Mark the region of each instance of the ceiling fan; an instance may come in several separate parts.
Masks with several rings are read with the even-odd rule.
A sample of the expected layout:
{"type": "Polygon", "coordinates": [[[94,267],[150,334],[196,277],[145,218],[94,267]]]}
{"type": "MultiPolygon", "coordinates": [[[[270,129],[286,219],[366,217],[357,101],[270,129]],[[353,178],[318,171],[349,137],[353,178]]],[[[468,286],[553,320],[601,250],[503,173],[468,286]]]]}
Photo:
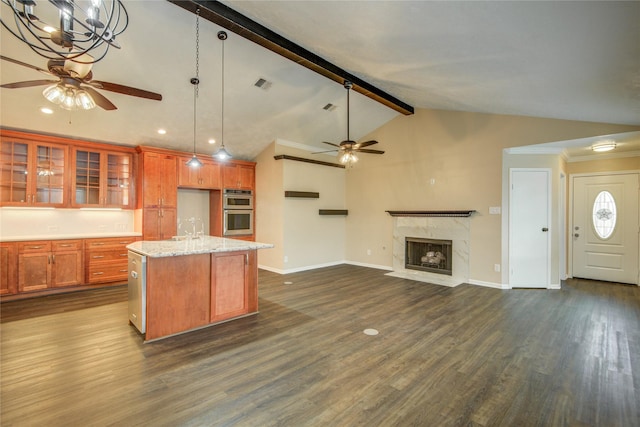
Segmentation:
{"type": "Polygon", "coordinates": [[[47,70],[1,55],[0,59],[38,71],[56,78],[58,80],[32,80],[0,85],[0,87],[14,89],[48,85],[52,85],[44,90],[43,95],[50,101],[58,104],[67,109],[73,109],[77,106],[72,105],[75,101],[80,109],[89,109],[97,105],[106,110],[114,110],[118,108],[96,89],[104,90],[137,97],[161,101],[163,95],[144,90],[104,81],[92,80],[93,76],[91,69],[92,64],[88,61],[82,61],[81,57],[74,60],[50,59],[47,64],[47,70]]]}
{"type": "Polygon", "coordinates": [[[349,130],[349,96],[350,90],[353,86],[352,82],[345,80],[344,83],[344,88],[347,89],[347,139],[340,142],[340,145],[324,141],[322,142],[326,144],[337,147],[336,149],[312,153],[313,154],[317,154],[338,151],[339,153],[339,160],[341,163],[350,164],[357,161],[358,159],[355,153],[384,154],[384,151],[364,148],[378,143],[378,141],[372,140],[366,141],[359,143],[350,139],[349,130]]]}

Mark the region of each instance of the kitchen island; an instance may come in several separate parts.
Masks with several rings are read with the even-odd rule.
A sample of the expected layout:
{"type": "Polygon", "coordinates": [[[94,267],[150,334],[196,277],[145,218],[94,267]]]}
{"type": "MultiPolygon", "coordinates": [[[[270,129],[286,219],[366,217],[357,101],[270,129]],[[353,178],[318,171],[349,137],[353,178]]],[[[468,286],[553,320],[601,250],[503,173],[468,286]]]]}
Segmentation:
{"type": "Polygon", "coordinates": [[[274,247],[270,244],[208,236],[193,239],[181,239],[161,241],[139,241],[126,246],[129,251],[129,292],[130,320],[145,336],[145,342],[205,327],[258,313],[257,264],[257,250],[274,247]]]}

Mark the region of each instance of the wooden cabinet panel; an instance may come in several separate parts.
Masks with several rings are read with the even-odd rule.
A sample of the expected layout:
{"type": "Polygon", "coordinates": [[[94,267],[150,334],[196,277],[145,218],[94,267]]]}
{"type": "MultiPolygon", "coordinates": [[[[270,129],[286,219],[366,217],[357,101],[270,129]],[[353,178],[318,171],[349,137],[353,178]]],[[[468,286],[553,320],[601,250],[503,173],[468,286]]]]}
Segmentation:
{"type": "Polygon", "coordinates": [[[139,240],[135,237],[119,237],[115,238],[108,238],[86,239],[85,244],[86,276],[86,283],[91,284],[119,282],[123,282],[127,280],[128,274],[128,251],[126,246],[134,241],[139,240]]]}
{"type": "Polygon", "coordinates": [[[121,153],[102,150],[92,150],[75,148],[74,153],[75,173],[72,182],[72,205],[80,207],[109,207],[132,208],[132,178],[133,156],[129,153],[121,153]]]}
{"type": "Polygon", "coordinates": [[[58,240],[54,241],[17,242],[18,254],[18,291],[23,292],[41,290],[54,287],[74,286],[83,284],[83,263],[82,240],[58,240]]]}
{"type": "Polygon", "coordinates": [[[68,205],[68,184],[66,180],[66,167],[68,167],[68,147],[63,145],[34,141],[18,137],[7,136],[7,132],[3,132],[0,143],[0,164],[2,172],[0,179],[0,206],[37,206],[64,207],[68,205]]]}
{"type": "Polygon", "coordinates": [[[26,292],[46,289],[49,287],[51,275],[51,253],[47,251],[43,253],[37,252],[32,252],[22,253],[18,255],[18,270],[19,274],[18,287],[20,292],[26,292]]]}
{"type": "Polygon", "coordinates": [[[190,167],[185,163],[192,158],[190,157],[178,157],[178,186],[180,187],[204,189],[217,189],[221,188],[221,169],[219,164],[209,161],[201,159],[203,165],[198,168],[190,167]]]}
{"type": "Polygon", "coordinates": [[[159,208],[145,208],[143,211],[143,240],[165,240],[177,235],[177,209],[159,208]]]}
{"type": "Polygon", "coordinates": [[[235,164],[222,165],[222,173],[223,187],[226,189],[246,189],[253,190],[255,186],[255,165],[235,164]]]}
{"type": "Polygon", "coordinates": [[[156,258],[147,257],[147,302],[146,341],[206,325],[209,323],[210,279],[210,254],[205,254],[196,255],[156,258]]]}
{"type": "Polygon", "coordinates": [[[210,321],[215,322],[227,319],[248,313],[248,282],[247,280],[248,252],[234,252],[228,253],[211,254],[211,259],[211,314],[210,321]]]}
{"type": "Polygon", "coordinates": [[[18,292],[17,264],[17,260],[15,244],[6,242],[8,243],[0,243],[0,295],[11,295],[18,292]]]}
{"type": "Polygon", "coordinates": [[[176,156],[153,152],[143,152],[142,183],[142,193],[143,207],[177,207],[177,161],[176,156]]]}
{"type": "Polygon", "coordinates": [[[51,287],[57,287],[74,286],[83,284],[83,273],[82,250],[72,250],[70,251],[64,251],[54,252],[52,255],[51,287]]]}

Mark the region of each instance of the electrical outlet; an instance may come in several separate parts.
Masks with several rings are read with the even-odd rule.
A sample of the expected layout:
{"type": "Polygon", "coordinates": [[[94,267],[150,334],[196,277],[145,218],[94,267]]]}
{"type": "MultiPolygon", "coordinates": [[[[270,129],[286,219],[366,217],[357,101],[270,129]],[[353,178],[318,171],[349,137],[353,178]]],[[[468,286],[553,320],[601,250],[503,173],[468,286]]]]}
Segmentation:
{"type": "Polygon", "coordinates": [[[285,255],[284,258],[284,263],[288,263],[288,256],[285,255]]]}
{"type": "Polygon", "coordinates": [[[371,249],[367,249],[367,255],[371,255],[372,253],[371,249]]]}
{"type": "Polygon", "coordinates": [[[494,270],[495,272],[499,272],[501,271],[501,267],[500,264],[494,264],[494,270]]]}
{"type": "Polygon", "coordinates": [[[501,207],[497,206],[498,207],[489,207],[489,214],[496,215],[502,214],[501,213],[501,207]]]}

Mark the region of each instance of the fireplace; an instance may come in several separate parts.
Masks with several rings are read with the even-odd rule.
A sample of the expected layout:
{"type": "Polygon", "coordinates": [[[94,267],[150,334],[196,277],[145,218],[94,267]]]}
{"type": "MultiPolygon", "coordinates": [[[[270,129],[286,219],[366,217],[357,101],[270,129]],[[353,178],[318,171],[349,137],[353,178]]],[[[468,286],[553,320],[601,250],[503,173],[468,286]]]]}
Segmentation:
{"type": "Polygon", "coordinates": [[[448,240],[412,237],[405,237],[405,269],[417,270],[452,276],[452,241],[448,240]]]}

